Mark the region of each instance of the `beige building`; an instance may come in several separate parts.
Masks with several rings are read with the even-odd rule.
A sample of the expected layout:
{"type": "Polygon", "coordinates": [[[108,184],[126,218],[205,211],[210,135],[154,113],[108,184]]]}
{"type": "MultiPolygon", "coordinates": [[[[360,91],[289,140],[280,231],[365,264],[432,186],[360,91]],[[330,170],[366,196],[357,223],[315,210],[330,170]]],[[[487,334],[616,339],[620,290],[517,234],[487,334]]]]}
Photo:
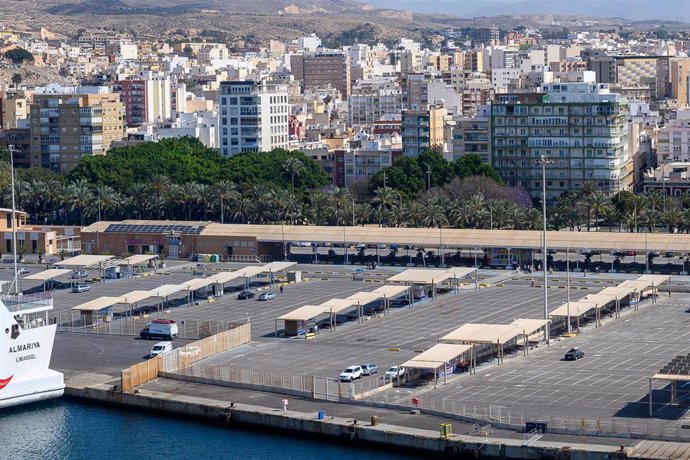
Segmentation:
{"type": "Polygon", "coordinates": [[[0,130],[16,129],[20,127],[19,123],[28,117],[28,110],[29,98],[24,91],[20,91],[6,92],[0,91],[0,130]]]}
{"type": "Polygon", "coordinates": [[[441,104],[432,106],[425,110],[404,110],[402,116],[403,155],[408,156],[416,157],[427,151],[432,150],[442,154],[444,150],[445,133],[444,129],[447,110],[441,104]]]}
{"type": "Polygon", "coordinates": [[[64,88],[51,86],[46,88],[38,88],[30,107],[31,153],[31,165],[50,169],[56,172],[65,173],[77,166],[82,157],[93,155],[104,155],[113,141],[120,140],[124,137],[124,105],[120,100],[119,94],[107,92],[107,87],[80,87],[64,88]]]}
{"type": "Polygon", "coordinates": [[[674,100],[676,100],[679,108],[690,107],[690,92],[689,88],[690,84],[690,58],[681,58],[672,60],[670,65],[671,69],[671,95],[674,100]]]}

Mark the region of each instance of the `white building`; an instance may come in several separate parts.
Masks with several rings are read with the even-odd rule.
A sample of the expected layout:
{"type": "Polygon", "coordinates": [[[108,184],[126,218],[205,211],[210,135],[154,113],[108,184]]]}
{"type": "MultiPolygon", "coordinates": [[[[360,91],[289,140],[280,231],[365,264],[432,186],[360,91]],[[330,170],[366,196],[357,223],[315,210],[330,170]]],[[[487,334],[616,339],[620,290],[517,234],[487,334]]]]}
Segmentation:
{"type": "Polygon", "coordinates": [[[382,78],[380,79],[359,81],[357,85],[353,87],[348,101],[349,107],[349,121],[352,126],[373,126],[375,121],[379,120],[383,116],[391,114],[401,113],[403,108],[403,99],[402,90],[394,78],[382,78]]]}
{"type": "Polygon", "coordinates": [[[667,122],[665,126],[659,129],[658,133],[657,156],[657,164],[661,165],[663,162],[676,161],[686,162],[690,161],[690,110],[678,110],[676,113],[676,118],[667,122]]]}
{"type": "Polygon", "coordinates": [[[219,92],[220,146],[220,152],[224,155],[229,156],[244,152],[254,152],[269,151],[275,148],[289,148],[288,117],[290,112],[288,100],[288,84],[265,80],[260,82],[252,81],[227,81],[221,83],[219,92]]]}

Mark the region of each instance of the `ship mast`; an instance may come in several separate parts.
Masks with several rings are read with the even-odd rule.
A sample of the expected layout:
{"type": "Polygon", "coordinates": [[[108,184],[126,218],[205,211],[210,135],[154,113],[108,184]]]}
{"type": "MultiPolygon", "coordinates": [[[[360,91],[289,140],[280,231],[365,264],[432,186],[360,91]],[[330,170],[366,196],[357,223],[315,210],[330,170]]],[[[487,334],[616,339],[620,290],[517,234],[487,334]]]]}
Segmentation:
{"type": "Polygon", "coordinates": [[[12,235],[13,257],[14,274],[12,283],[7,293],[12,293],[13,288],[15,294],[19,294],[18,276],[17,257],[17,233],[16,229],[17,225],[15,195],[15,179],[13,158],[14,154],[13,144],[9,149],[10,156],[11,176],[11,187],[12,209],[12,235]]]}

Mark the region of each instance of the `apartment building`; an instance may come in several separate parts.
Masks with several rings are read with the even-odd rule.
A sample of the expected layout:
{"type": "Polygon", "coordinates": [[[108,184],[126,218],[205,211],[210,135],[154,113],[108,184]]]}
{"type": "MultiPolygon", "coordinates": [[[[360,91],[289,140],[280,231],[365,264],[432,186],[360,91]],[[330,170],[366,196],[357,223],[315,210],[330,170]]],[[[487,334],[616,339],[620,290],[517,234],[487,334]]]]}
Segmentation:
{"type": "Polygon", "coordinates": [[[338,90],[345,101],[349,97],[351,85],[351,78],[349,61],[348,57],[345,53],[337,51],[324,52],[290,55],[290,63],[291,71],[295,79],[302,82],[302,87],[304,91],[312,91],[329,87],[338,90]]]}
{"type": "Polygon", "coordinates": [[[350,125],[356,127],[369,126],[373,126],[376,121],[387,115],[395,114],[401,112],[403,108],[403,97],[402,90],[394,78],[384,78],[373,80],[364,80],[360,81],[352,89],[352,93],[348,99],[348,112],[350,125]]]}
{"type": "Polygon", "coordinates": [[[341,186],[347,186],[358,180],[367,179],[381,171],[392,166],[394,161],[401,153],[399,147],[399,143],[397,149],[388,141],[381,139],[367,139],[369,138],[351,142],[351,148],[345,149],[339,149],[334,151],[336,162],[338,166],[334,179],[335,185],[341,186]]]}
{"type": "Polygon", "coordinates": [[[0,90],[0,130],[4,130],[21,128],[28,117],[28,107],[30,99],[29,95],[23,90],[18,91],[4,92],[0,90]]]}
{"type": "Polygon", "coordinates": [[[690,58],[677,58],[679,59],[674,59],[670,62],[671,96],[677,102],[679,108],[690,107],[690,58]]]}
{"type": "Polygon", "coordinates": [[[104,155],[113,141],[120,140],[124,137],[124,105],[120,100],[119,94],[111,93],[107,87],[61,87],[56,84],[42,88],[37,88],[31,105],[29,122],[31,137],[31,165],[50,169],[56,172],[65,173],[77,166],[82,157],[92,155],[104,155]]]}
{"type": "Polygon", "coordinates": [[[456,118],[453,130],[453,147],[452,151],[454,160],[466,155],[471,154],[478,155],[485,164],[491,165],[491,145],[490,130],[491,126],[490,111],[490,106],[481,106],[478,111],[475,117],[471,118],[465,117],[456,118]]]}
{"type": "Polygon", "coordinates": [[[444,151],[444,135],[445,119],[447,115],[447,111],[441,104],[431,106],[425,110],[404,110],[402,113],[402,125],[403,155],[408,156],[416,157],[425,152],[432,150],[442,154],[444,151]]]}
{"type": "Polygon", "coordinates": [[[493,165],[508,185],[522,187],[536,197],[540,197],[542,188],[542,171],[536,162],[543,154],[555,163],[548,165],[546,174],[547,202],[554,202],[563,192],[580,190],[585,182],[591,181],[605,193],[615,193],[620,190],[630,190],[633,186],[632,156],[628,139],[627,100],[619,94],[611,93],[607,84],[579,83],[559,83],[549,83],[543,86],[544,93],[501,95],[491,109],[492,159],[493,165]]]}
{"type": "Polygon", "coordinates": [[[657,135],[657,165],[672,161],[690,162],[690,109],[676,111],[676,118],[668,121],[665,126],[659,129],[657,135]]]}
{"type": "Polygon", "coordinates": [[[290,113],[288,98],[288,85],[283,83],[265,80],[261,81],[227,81],[221,83],[219,92],[220,152],[226,156],[231,156],[239,153],[269,151],[275,148],[289,149],[289,124],[288,120],[290,113]]]}

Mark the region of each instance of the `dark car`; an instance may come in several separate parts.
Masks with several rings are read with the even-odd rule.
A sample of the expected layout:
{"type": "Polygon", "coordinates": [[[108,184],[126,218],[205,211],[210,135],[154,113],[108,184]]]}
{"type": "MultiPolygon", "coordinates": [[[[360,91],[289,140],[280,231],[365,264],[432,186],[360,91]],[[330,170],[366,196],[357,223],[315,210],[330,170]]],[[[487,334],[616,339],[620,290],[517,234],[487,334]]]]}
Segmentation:
{"type": "Polygon", "coordinates": [[[576,361],[577,360],[585,357],[585,353],[581,350],[578,348],[572,348],[564,356],[565,360],[572,360],[576,361]]]}
{"type": "Polygon", "coordinates": [[[238,300],[244,300],[252,298],[256,295],[254,291],[249,290],[245,290],[241,292],[240,292],[237,297],[238,300]]]}

